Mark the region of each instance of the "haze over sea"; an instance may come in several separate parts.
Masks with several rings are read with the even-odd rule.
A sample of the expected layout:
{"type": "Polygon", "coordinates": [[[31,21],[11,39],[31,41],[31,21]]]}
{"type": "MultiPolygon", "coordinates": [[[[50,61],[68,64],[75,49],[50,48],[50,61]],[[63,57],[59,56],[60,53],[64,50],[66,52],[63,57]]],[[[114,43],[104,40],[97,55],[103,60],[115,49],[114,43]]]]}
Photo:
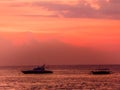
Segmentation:
{"type": "Polygon", "coordinates": [[[120,65],[102,65],[102,67],[106,68],[109,68],[113,73],[114,74],[106,75],[94,75],[90,74],[90,71],[96,69],[96,68],[100,68],[101,66],[97,65],[51,65],[47,66],[48,69],[53,70],[54,73],[52,74],[37,74],[39,75],[31,74],[27,74],[27,75],[22,73],[21,70],[26,70],[31,69],[36,66],[12,66],[0,67],[0,90],[120,90],[120,65]]]}

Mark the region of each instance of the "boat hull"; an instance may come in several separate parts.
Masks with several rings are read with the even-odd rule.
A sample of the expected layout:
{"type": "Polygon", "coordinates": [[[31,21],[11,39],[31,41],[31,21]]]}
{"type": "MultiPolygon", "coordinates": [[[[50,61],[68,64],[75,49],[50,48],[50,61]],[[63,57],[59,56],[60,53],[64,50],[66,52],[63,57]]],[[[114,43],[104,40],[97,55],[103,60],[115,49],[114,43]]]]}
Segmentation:
{"type": "Polygon", "coordinates": [[[27,74],[52,74],[54,72],[50,71],[35,71],[30,70],[26,71],[22,71],[22,73],[27,74]]]}
{"type": "Polygon", "coordinates": [[[97,75],[102,75],[107,74],[111,74],[111,72],[107,71],[91,71],[92,74],[97,75]]]}

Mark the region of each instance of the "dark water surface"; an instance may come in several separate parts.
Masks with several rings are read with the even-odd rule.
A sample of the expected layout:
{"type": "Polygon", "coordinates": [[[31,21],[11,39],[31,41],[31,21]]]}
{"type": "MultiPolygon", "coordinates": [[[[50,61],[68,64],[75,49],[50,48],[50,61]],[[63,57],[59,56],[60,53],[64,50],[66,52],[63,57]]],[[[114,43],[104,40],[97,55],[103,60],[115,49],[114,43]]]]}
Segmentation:
{"type": "Polygon", "coordinates": [[[31,69],[35,66],[29,66],[5,67],[0,67],[0,90],[120,90],[120,65],[105,65],[101,66],[95,65],[52,65],[47,67],[49,68],[49,69],[54,71],[54,73],[52,74],[38,74],[40,75],[29,74],[27,75],[22,73],[21,70],[26,70],[31,69]],[[90,71],[100,67],[109,68],[113,73],[114,74],[106,75],[94,75],[90,74],[90,71]]]}

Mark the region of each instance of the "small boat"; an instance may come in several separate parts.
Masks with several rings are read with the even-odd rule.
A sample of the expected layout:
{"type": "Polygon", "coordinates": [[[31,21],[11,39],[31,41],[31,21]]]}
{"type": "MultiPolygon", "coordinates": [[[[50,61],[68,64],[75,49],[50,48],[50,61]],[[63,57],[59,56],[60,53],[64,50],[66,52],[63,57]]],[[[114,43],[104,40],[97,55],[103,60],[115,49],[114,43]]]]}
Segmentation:
{"type": "Polygon", "coordinates": [[[53,71],[45,70],[45,65],[41,66],[42,67],[39,66],[35,68],[32,69],[34,70],[26,70],[22,71],[22,73],[27,74],[48,74],[53,73],[53,71]]]}
{"type": "Polygon", "coordinates": [[[102,75],[107,74],[111,74],[111,73],[110,69],[97,69],[90,72],[95,75],[102,75]]]}

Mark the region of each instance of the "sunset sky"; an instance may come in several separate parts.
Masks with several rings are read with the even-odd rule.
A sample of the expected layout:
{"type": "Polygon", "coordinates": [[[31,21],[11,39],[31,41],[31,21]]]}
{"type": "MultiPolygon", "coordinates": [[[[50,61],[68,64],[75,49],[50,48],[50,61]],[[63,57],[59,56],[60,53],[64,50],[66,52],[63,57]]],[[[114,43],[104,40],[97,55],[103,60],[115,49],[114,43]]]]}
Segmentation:
{"type": "Polygon", "coordinates": [[[9,65],[29,65],[50,64],[120,64],[120,0],[0,0],[0,66],[9,65]]]}

